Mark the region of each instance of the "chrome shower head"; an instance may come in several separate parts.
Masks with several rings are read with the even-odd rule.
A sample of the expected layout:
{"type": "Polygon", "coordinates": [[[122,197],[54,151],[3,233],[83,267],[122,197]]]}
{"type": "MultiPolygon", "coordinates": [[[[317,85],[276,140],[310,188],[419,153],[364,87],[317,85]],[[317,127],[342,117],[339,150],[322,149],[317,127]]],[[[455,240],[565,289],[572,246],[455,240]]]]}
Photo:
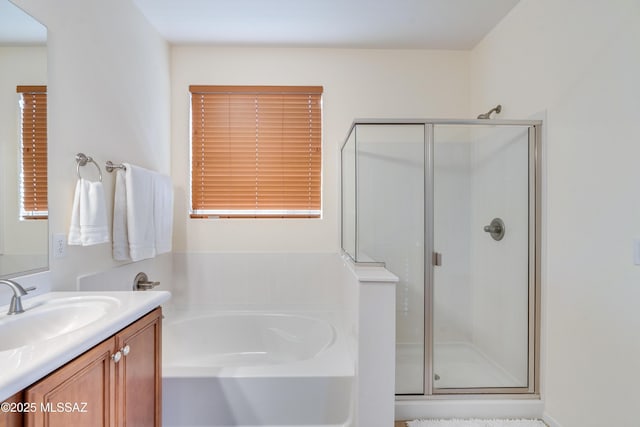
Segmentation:
{"type": "Polygon", "coordinates": [[[499,104],[494,108],[485,113],[481,114],[477,116],[477,119],[490,119],[491,117],[491,115],[494,111],[497,115],[498,114],[501,112],[501,105],[499,104]]]}

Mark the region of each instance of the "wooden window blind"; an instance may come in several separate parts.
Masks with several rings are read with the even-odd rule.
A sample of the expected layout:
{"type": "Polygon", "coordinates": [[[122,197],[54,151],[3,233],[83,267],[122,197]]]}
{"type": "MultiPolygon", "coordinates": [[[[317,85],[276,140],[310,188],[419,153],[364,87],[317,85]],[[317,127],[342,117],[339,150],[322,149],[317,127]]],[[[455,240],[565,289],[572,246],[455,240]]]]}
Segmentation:
{"type": "Polygon", "coordinates": [[[190,86],[191,100],[191,217],[235,217],[318,218],[321,213],[321,142],[322,138],[321,107],[322,87],[220,86],[190,86]]]}
{"type": "Polygon", "coordinates": [[[22,219],[44,219],[48,218],[47,189],[48,185],[47,174],[47,86],[17,86],[17,92],[20,96],[21,117],[20,144],[21,167],[20,182],[20,215],[22,219]]]}

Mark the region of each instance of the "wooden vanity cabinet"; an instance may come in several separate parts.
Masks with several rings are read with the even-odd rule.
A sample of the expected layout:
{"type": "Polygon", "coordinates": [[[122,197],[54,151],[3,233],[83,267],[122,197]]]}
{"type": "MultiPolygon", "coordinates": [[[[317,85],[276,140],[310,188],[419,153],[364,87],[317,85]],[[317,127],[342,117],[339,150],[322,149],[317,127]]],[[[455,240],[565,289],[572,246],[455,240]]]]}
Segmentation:
{"type": "Polygon", "coordinates": [[[158,309],[125,329],[115,336],[117,349],[123,349],[123,357],[118,366],[116,382],[120,385],[117,389],[118,426],[125,427],[161,427],[161,316],[161,311],[158,309]]]}
{"type": "Polygon", "coordinates": [[[9,405],[0,412],[0,427],[23,427],[22,419],[23,419],[22,413],[17,411],[19,403],[23,402],[23,392],[19,392],[1,403],[9,405]]]}
{"type": "Polygon", "coordinates": [[[29,404],[35,404],[35,411],[25,412],[25,426],[40,426],[60,427],[67,426],[112,426],[115,408],[112,404],[115,393],[115,365],[112,360],[114,345],[114,339],[110,338],[85,353],[30,387],[25,392],[25,402],[29,404]],[[67,411],[65,407],[67,403],[72,404],[79,403],[78,410],[67,411]]]}
{"type": "Polygon", "coordinates": [[[37,411],[24,413],[24,425],[28,427],[101,427],[161,427],[161,309],[158,308],[25,390],[24,401],[36,405],[37,411]]]}

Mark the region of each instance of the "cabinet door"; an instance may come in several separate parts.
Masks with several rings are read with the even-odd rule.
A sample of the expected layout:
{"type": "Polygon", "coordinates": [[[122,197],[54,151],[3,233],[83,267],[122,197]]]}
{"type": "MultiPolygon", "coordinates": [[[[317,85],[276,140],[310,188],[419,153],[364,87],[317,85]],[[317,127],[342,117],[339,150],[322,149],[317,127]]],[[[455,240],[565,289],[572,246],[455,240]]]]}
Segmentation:
{"type": "Polygon", "coordinates": [[[23,427],[23,417],[22,412],[17,412],[20,408],[19,403],[23,402],[23,392],[19,392],[12,396],[4,402],[9,404],[9,411],[0,411],[0,427],[23,427]]]}
{"type": "Polygon", "coordinates": [[[116,339],[117,347],[123,354],[122,360],[118,367],[117,379],[118,383],[117,392],[118,412],[119,416],[118,427],[161,427],[161,359],[160,355],[161,347],[161,309],[158,308],[117,334],[116,339]]]}
{"type": "Polygon", "coordinates": [[[88,426],[97,427],[114,427],[115,409],[112,404],[115,394],[115,365],[111,358],[115,344],[114,338],[110,338],[75,359],[42,380],[28,388],[25,393],[25,402],[34,402],[38,410],[25,414],[25,426],[30,427],[84,427],[88,426]]]}

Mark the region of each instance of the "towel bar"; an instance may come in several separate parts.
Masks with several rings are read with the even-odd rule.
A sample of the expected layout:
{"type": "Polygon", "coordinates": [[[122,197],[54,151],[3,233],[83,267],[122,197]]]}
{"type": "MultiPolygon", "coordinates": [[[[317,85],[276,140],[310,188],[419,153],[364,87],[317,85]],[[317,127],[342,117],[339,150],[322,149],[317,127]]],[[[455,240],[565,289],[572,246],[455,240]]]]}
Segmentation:
{"type": "Polygon", "coordinates": [[[126,167],[122,164],[115,164],[109,160],[105,163],[105,169],[110,173],[114,171],[115,169],[119,169],[126,170],[126,167]]]}
{"type": "Polygon", "coordinates": [[[87,156],[83,153],[77,153],[75,158],[77,163],[77,175],[79,180],[81,177],[80,172],[80,168],[81,166],[85,166],[89,162],[94,164],[98,170],[99,176],[99,181],[102,182],[102,175],[101,170],[97,162],[96,162],[89,156],[87,156]]]}

